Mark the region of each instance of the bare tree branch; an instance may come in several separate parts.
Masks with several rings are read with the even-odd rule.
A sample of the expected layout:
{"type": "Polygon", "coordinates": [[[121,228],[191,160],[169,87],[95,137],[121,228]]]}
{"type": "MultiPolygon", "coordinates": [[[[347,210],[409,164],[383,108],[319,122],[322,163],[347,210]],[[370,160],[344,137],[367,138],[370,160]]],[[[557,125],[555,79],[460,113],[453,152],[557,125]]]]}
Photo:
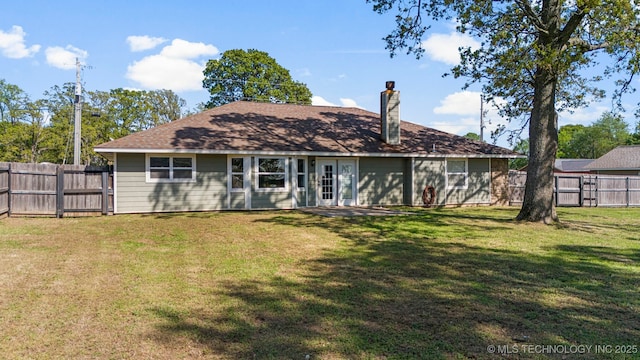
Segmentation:
{"type": "Polygon", "coordinates": [[[557,42],[562,48],[571,38],[572,34],[574,34],[576,30],[583,20],[587,13],[583,8],[579,8],[577,12],[573,13],[558,36],[557,42]]]}
{"type": "Polygon", "coordinates": [[[538,31],[543,33],[548,34],[548,30],[545,25],[540,18],[533,9],[530,2],[525,0],[516,0],[515,2],[518,7],[523,11],[526,16],[531,22],[536,29],[538,31]]]}

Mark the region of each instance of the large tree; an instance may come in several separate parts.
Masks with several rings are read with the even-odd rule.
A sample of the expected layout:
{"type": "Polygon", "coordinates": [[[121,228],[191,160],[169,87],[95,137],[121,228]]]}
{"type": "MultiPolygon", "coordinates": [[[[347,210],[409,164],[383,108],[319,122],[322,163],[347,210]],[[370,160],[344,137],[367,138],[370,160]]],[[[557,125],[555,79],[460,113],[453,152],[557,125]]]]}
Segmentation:
{"type": "Polygon", "coordinates": [[[219,60],[209,60],[204,71],[203,87],[209,91],[211,96],[205,107],[211,108],[239,100],[245,100],[310,104],[312,94],[304,83],[293,81],[289,71],[280,65],[265,52],[252,49],[247,50],[236,49],[225,51],[219,60]]]}
{"type": "Polygon", "coordinates": [[[500,97],[508,100],[500,114],[510,119],[524,119],[529,129],[530,152],[524,203],[516,219],[528,221],[551,223],[558,220],[553,201],[553,167],[558,144],[557,111],[584,106],[594,97],[602,97],[604,93],[595,87],[598,80],[608,77],[613,79],[619,86],[613,95],[619,102],[622,93],[632,90],[632,78],[640,72],[640,7],[636,0],[578,0],[574,1],[552,0],[515,0],[511,1],[489,0],[367,0],[378,13],[397,11],[395,29],[385,39],[391,54],[405,49],[419,57],[424,51],[420,44],[425,33],[430,27],[429,20],[457,20],[457,31],[480,39],[480,49],[460,48],[461,63],[452,69],[452,75],[469,79],[467,85],[480,82],[483,91],[489,99],[500,97]],[[606,68],[595,76],[587,77],[584,70],[597,64],[606,55],[610,55],[611,61],[606,68]]]}

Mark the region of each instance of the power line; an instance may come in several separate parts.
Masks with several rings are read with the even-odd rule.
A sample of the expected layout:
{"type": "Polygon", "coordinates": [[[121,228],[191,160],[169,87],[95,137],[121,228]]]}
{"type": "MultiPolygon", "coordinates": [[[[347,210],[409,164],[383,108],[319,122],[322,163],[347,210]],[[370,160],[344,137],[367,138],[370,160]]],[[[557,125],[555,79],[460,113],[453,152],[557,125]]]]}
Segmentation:
{"type": "MultiPolygon", "coordinates": [[[[269,85],[273,87],[278,86],[282,86],[287,85],[290,83],[277,82],[279,83],[273,82],[263,82],[251,80],[236,79],[218,78],[209,78],[205,80],[208,80],[220,82],[235,82],[245,84],[260,84],[260,85],[264,84],[269,85]]],[[[292,85],[294,83],[301,84],[306,86],[306,84],[304,83],[293,80],[291,80],[292,85]]]]}

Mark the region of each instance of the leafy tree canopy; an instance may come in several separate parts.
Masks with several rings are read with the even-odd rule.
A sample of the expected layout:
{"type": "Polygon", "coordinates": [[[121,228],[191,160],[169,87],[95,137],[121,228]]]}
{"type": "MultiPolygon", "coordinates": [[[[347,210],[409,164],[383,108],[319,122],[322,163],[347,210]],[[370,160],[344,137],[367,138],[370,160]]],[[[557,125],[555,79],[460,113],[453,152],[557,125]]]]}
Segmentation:
{"type": "Polygon", "coordinates": [[[633,135],[629,133],[627,124],[621,116],[608,112],[602,115],[600,119],[596,121],[591,125],[587,127],[580,125],[567,125],[560,128],[559,135],[559,143],[558,158],[571,158],[594,159],[598,158],[618,146],[630,143],[633,135]]]}
{"type": "Polygon", "coordinates": [[[9,122],[13,124],[24,119],[27,115],[25,111],[30,101],[26,93],[19,87],[15,85],[7,83],[4,79],[0,79],[0,122],[9,122]]]}
{"type": "Polygon", "coordinates": [[[638,121],[638,122],[635,129],[635,133],[632,134],[631,137],[628,142],[630,143],[628,144],[636,144],[640,145],[640,121],[638,121]]]}
{"type": "MultiPolygon", "coordinates": [[[[66,163],[72,158],[75,85],[68,82],[62,86],[54,86],[44,93],[44,98],[33,101],[18,87],[0,80],[0,161],[66,163]]],[[[139,91],[119,89],[107,91],[83,91],[81,150],[81,162],[85,164],[103,164],[106,160],[93,151],[94,146],[126,135],[178,119],[186,102],[170,90],[139,91]]]]}
{"type": "Polygon", "coordinates": [[[559,128],[558,137],[558,147],[557,158],[580,158],[575,155],[574,150],[570,147],[576,134],[583,132],[586,126],[580,125],[575,125],[569,124],[559,128]]]}
{"type": "Polygon", "coordinates": [[[225,51],[219,60],[209,60],[204,71],[203,87],[209,91],[210,99],[206,105],[207,109],[240,100],[245,100],[307,104],[311,104],[311,93],[305,84],[293,80],[288,70],[280,65],[265,52],[252,49],[247,50],[236,49],[225,51]]]}
{"type": "Polygon", "coordinates": [[[466,137],[466,138],[479,141],[480,140],[480,136],[476,133],[473,132],[469,132],[463,136],[466,137]]]}
{"type": "MultiPolygon", "coordinates": [[[[516,152],[523,155],[529,155],[529,143],[528,139],[519,139],[513,149],[516,152]]],[[[511,159],[509,162],[509,168],[515,170],[519,170],[525,167],[528,163],[528,159],[524,158],[519,158],[515,159],[511,159]]]]}

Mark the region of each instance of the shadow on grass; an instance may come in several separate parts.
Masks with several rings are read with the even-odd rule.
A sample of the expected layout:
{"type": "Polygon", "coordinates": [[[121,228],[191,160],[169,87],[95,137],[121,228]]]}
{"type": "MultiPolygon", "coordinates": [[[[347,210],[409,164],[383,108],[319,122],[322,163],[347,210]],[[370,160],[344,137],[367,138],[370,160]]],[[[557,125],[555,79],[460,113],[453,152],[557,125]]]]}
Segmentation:
{"type": "MultiPolygon", "coordinates": [[[[486,350],[488,345],[532,344],[537,345],[565,344],[570,345],[633,345],[640,336],[638,254],[602,247],[553,245],[544,255],[526,254],[515,251],[481,247],[468,243],[440,241],[437,237],[453,231],[460,237],[471,236],[478,230],[496,232],[507,226],[502,220],[483,222],[479,229],[456,225],[457,221],[468,220],[469,214],[457,219],[455,213],[443,211],[399,218],[381,217],[330,219],[314,216],[277,215],[265,221],[298,227],[325,229],[344,237],[345,244],[312,261],[300,264],[299,276],[275,276],[269,279],[246,281],[228,281],[212,298],[226,299],[223,313],[197,309],[183,315],[160,309],[153,310],[166,321],[158,330],[158,340],[169,341],[178,334],[183,334],[200,343],[210,351],[225,358],[336,358],[434,358],[496,358],[486,350]]],[[[564,355],[518,353],[516,357],[560,358],[564,355]]],[[[602,358],[603,354],[580,354],[580,358],[602,358]]]]}

